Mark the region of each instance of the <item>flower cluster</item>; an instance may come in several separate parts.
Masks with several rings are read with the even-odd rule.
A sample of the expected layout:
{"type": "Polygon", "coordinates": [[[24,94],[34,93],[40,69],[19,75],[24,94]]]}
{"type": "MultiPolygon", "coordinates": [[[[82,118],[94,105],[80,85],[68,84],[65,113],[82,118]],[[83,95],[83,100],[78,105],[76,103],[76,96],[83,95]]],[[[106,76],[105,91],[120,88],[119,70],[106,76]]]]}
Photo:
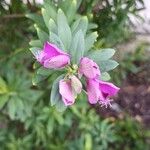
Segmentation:
{"type": "Polygon", "coordinates": [[[111,83],[100,80],[101,76],[101,73],[98,65],[92,60],[86,57],[81,58],[78,66],[75,64],[71,64],[71,59],[70,55],[61,50],[55,45],[48,42],[45,42],[43,50],[39,51],[36,56],[37,61],[46,68],[51,69],[62,69],[66,68],[67,72],[66,76],[61,80],[59,82],[59,92],[65,105],[68,106],[73,104],[78,94],[81,93],[82,89],[83,89],[82,84],[80,80],[83,76],[86,82],[86,91],[88,98],[89,103],[94,104],[98,103],[103,106],[107,106],[106,107],[111,105],[111,97],[115,95],[119,90],[119,88],[111,83]]]}

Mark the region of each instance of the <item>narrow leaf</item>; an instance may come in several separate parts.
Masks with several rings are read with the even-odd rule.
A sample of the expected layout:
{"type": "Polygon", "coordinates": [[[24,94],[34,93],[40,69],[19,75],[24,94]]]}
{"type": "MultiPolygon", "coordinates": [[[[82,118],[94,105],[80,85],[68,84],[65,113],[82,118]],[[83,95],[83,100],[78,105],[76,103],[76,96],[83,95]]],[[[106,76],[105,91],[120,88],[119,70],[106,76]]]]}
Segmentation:
{"type": "Polygon", "coordinates": [[[37,74],[45,76],[47,76],[51,75],[54,71],[53,69],[43,68],[45,67],[41,67],[37,70],[37,74]]]}
{"type": "Polygon", "coordinates": [[[0,109],[2,109],[6,103],[8,101],[9,97],[8,95],[0,95],[0,109]]]}
{"type": "Polygon", "coordinates": [[[45,27],[44,21],[42,17],[42,16],[35,14],[26,14],[26,17],[34,21],[37,25],[43,29],[45,29],[46,25],[45,27]]]}
{"type": "Polygon", "coordinates": [[[67,106],[66,107],[62,100],[59,100],[56,104],[56,109],[60,112],[62,112],[66,110],[67,106]]]}
{"type": "Polygon", "coordinates": [[[45,12],[47,17],[45,18],[49,19],[46,21],[49,21],[50,17],[51,18],[56,21],[57,11],[56,12],[56,7],[53,5],[52,4],[50,1],[46,1],[44,4],[45,12]]]}
{"type": "Polygon", "coordinates": [[[34,47],[38,47],[42,48],[43,45],[42,44],[40,40],[31,40],[29,44],[30,46],[34,47]]]}
{"type": "Polygon", "coordinates": [[[62,50],[66,51],[65,47],[63,43],[59,37],[59,35],[58,37],[55,33],[51,32],[50,33],[50,42],[54,44],[59,48],[62,50]]]}
{"type": "Polygon", "coordinates": [[[111,79],[110,75],[106,72],[103,72],[101,75],[101,80],[106,81],[110,80],[111,79]]]}
{"type": "Polygon", "coordinates": [[[79,18],[77,21],[76,20],[72,26],[72,32],[74,35],[77,31],[82,30],[82,31],[84,34],[85,36],[88,26],[88,18],[86,16],[79,18]]]}
{"type": "Polygon", "coordinates": [[[101,72],[106,72],[112,70],[118,66],[119,65],[116,61],[112,60],[105,60],[107,61],[102,61],[98,62],[98,64],[100,68],[101,72]]]}
{"type": "Polygon", "coordinates": [[[61,99],[61,97],[59,93],[59,81],[64,78],[64,75],[62,75],[58,77],[54,82],[52,86],[50,98],[51,106],[53,106],[59,102],[59,101],[63,101],[61,99]]]}
{"type": "Polygon", "coordinates": [[[114,55],[115,51],[114,49],[108,48],[109,49],[105,49],[97,50],[93,51],[88,54],[88,57],[92,59],[97,62],[102,61],[108,60],[110,58],[114,55]]]}
{"type": "Polygon", "coordinates": [[[67,48],[67,51],[70,46],[71,41],[72,37],[71,31],[69,26],[65,15],[61,9],[58,10],[57,19],[58,31],[58,35],[63,43],[65,47],[66,50],[67,48]]]}
{"type": "Polygon", "coordinates": [[[72,57],[72,62],[76,64],[78,64],[81,57],[82,58],[83,57],[85,46],[84,36],[82,31],[80,29],[74,36],[72,42],[71,48],[70,49],[70,53],[72,57]]]}
{"type": "Polygon", "coordinates": [[[34,25],[37,31],[38,36],[42,44],[44,44],[47,40],[48,42],[49,37],[47,33],[42,30],[36,25],[34,25]]]}
{"type": "Polygon", "coordinates": [[[54,20],[52,18],[51,20],[50,18],[49,23],[48,30],[49,28],[49,33],[53,32],[53,33],[57,34],[57,26],[54,20]]]}
{"type": "Polygon", "coordinates": [[[90,50],[93,46],[93,45],[96,40],[98,36],[97,32],[94,32],[90,34],[86,37],[85,42],[85,51],[86,51],[90,50]]]}
{"type": "Polygon", "coordinates": [[[74,0],[71,2],[71,4],[67,10],[67,11],[66,15],[67,13],[68,22],[71,23],[74,18],[75,15],[77,10],[77,2],[78,1],[74,0]]]}

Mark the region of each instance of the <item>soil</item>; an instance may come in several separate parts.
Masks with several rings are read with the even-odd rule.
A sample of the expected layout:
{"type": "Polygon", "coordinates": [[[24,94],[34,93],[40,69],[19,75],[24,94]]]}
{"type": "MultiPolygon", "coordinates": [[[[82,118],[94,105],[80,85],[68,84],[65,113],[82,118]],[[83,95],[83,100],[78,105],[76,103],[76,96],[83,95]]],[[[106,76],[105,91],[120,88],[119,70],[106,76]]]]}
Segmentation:
{"type": "Polygon", "coordinates": [[[139,122],[143,124],[146,128],[149,128],[150,126],[150,82],[150,62],[145,62],[147,63],[140,64],[141,69],[142,68],[137,74],[129,73],[127,77],[123,83],[121,89],[118,94],[117,97],[114,98],[114,103],[112,104],[112,108],[103,108],[97,109],[100,114],[104,117],[112,116],[115,117],[123,117],[124,114],[127,114],[131,116],[139,122]]]}

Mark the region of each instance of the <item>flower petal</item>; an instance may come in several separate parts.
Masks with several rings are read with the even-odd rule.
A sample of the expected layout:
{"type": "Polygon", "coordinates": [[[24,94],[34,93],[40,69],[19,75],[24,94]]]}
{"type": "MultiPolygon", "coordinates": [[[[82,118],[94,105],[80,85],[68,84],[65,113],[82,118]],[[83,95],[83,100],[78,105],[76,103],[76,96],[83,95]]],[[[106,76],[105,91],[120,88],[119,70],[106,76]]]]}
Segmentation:
{"type": "Polygon", "coordinates": [[[49,59],[44,62],[44,67],[49,68],[55,69],[59,68],[63,68],[64,67],[68,64],[70,63],[70,57],[67,55],[59,55],[54,57],[50,59],[49,59]]]}
{"type": "Polygon", "coordinates": [[[91,78],[97,78],[95,77],[100,76],[100,71],[98,65],[92,60],[86,57],[82,57],[84,58],[81,58],[80,63],[79,72],[80,74],[84,74],[85,76],[85,77],[93,79],[91,78]]]}
{"type": "Polygon", "coordinates": [[[118,93],[116,92],[118,92],[120,88],[119,88],[113,84],[109,82],[99,81],[100,90],[105,94],[108,94],[108,96],[114,96],[114,95],[118,93]]]}
{"type": "Polygon", "coordinates": [[[71,79],[71,83],[73,90],[74,88],[75,93],[77,93],[77,94],[81,93],[82,87],[82,85],[80,81],[76,76],[73,75],[69,78],[71,79]]]}
{"type": "Polygon", "coordinates": [[[96,104],[98,102],[99,98],[99,93],[100,95],[99,88],[99,82],[97,82],[97,81],[93,79],[89,79],[88,81],[87,79],[87,88],[86,86],[87,92],[89,103],[94,104],[96,104]]]}
{"type": "Polygon", "coordinates": [[[42,51],[38,51],[38,52],[35,56],[38,62],[42,64],[43,66],[44,62],[44,59],[46,55],[47,54],[42,51]]]}
{"type": "Polygon", "coordinates": [[[58,55],[62,55],[60,54],[64,55],[62,54],[67,55],[68,55],[68,54],[61,50],[55,45],[48,42],[45,42],[43,51],[45,51],[43,52],[47,54],[47,58],[44,59],[48,59],[58,55]]]}
{"type": "Polygon", "coordinates": [[[71,81],[69,80],[60,80],[59,83],[59,93],[61,94],[62,98],[63,101],[66,106],[71,105],[75,102],[75,98],[74,93],[71,86],[71,81]]]}

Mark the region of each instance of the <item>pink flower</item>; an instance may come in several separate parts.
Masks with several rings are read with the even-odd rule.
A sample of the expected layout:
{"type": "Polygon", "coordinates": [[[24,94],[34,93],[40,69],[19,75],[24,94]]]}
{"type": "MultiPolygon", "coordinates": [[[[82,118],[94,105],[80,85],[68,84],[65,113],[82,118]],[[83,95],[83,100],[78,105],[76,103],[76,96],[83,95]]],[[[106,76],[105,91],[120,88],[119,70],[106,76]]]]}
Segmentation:
{"type": "Polygon", "coordinates": [[[45,42],[43,50],[39,52],[36,56],[37,61],[39,61],[45,68],[56,69],[65,67],[66,65],[70,63],[70,59],[69,55],[64,52],[55,46],[55,45],[48,42],[45,42]]]}
{"type": "Polygon", "coordinates": [[[100,76],[100,71],[98,65],[92,60],[86,57],[83,57],[82,59],[81,57],[79,69],[79,74],[83,75],[88,78],[91,78],[92,79],[100,76]]]}
{"type": "Polygon", "coordinates": [[[107,108],[108,104],[110,107],[111,103],[110,103],[112,100],[110,98],[115,95],[116,95],[119,90],[119,88],[111,83],[98,80],[99,79],[88,79],[87,82],[87,92],[89,103],[94,104],[96,104],[98,101],[102,106],[106,106],[107,108]]]}
{"type": "Polygon", "coordinates": [[[62,98],[63,101],[66,106],[72,105],[74,103],[77,96],[77,94],[79,94],[80,93],[82,89],[82,85],[80,81],[76,76],[72,75],[69,79],[63,79],[59,81],[59,93],[61,94],[62,98]]]}

